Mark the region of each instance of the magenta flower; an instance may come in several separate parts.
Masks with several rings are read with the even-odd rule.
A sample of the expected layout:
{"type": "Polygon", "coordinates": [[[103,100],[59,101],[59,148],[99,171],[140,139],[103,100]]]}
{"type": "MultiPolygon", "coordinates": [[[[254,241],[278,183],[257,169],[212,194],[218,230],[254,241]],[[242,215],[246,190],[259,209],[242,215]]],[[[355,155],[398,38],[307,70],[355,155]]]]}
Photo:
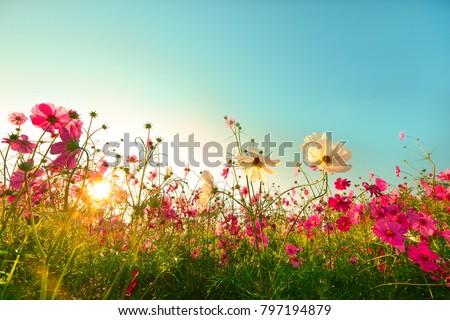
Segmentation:
{"type": "Polygon", "coordinates": [[[340,216],[336,221],[336,225],[339,231],[340,230],[342,232],[348,232],[352,224],[350,218],[347,216],[340,216]]]}
{"type": "Polygon", "coordinates": [[[441,171],[437,177],[441,180],[450,181],[450,170],[448,167],[445,172],[443,172],[441,171]]]}
{"type": "Polygon", "coordinates": [[[320,225],[321,221],[322,220],[320,215],[319,214],[315,214],[315,215],[310,216],[306,222],[304,224],[305,229],[309,230],[312,229],[312,228],[320,225]]]}
{"type": "Polygon", "coordinates": [[[286,254],[290,256],[291,256],[296,254],[297,250],[296,246],[290,243],[287,243],[286,246],[286,254]]]}
{"type": "Polygon", "coordinates": [[[400,131],[399,134],[399,139],[400,141],[404,140],[405,136],[405,133],[402,131],[400,131]]]}
{"type": "Polygon", "coordinates": [[[8,116],[8,121],[15,125],[19,126],[23,124],[27,121],[28,118],[22,113],[16,112],[12,113],[11,112],[8,116]]]}
{"type": "Polygon", "coordinates": [[[34,148],[36,147],[36,144],[29,141],[28,139],[29,139],[27,135],[21,135],[19,139],[14,140],[10,142],[11,149],[20,153],[26,154],[28,153],[32,153],[34,148]]]}
{"type": "Polygon", "coordinates": [[[346,212],[350,209],[351,203],[350,199],[346,196],[342,196],[339,194],[335,194],[335,196],[328,199],[328,205],[335,210],[340,211],[345,213],[346,212]]]}
{"type": "Polygon", "coordinates": [[[408,219],[411,226],[411,229],[415,231],[419,231],[421,235],[427,237],[427,236],[431,236],[436,232],[437,228],[437,221],[432,218],[432,216],[424,214],[425,213],[419,212],[417,213],[411,213],[408,215],[408,219]]]}
{"type": "Polygon", "coordinates": [[[351,185],[351,182],[349,180],[345,179],[338,178],[335,182],[335,188],[338,190],[344,190],[351,185]]]}
{"type": "Polygon", "coordinates": [[[395,172],[397,177],[400,177],[400,171],[401,173],[399,166],[395,166],[395,172]]]}
{"type": "Polygon", "coordinates": [[[226,164],[221,174],[224,179],[226,179],[228,176],[230,168],[230,165],[226,164]]]}
{"type": "Polygon", "coordinates": [[[410,244],[408,246],[408,256],[415,264],[419,264],[423,271],[428,272],[433,272],[439,270],[439,265],[435,261],[440,260],[439,256],[430,249],[426,243],[419,243],[417,248],[410,244]]]}
{"type": "Polygon", "coordinates": [[[53,162],[54,167],[62,167],[67,166],[68,169],[73,169],[76,165],[76,156],[80,153],[81,149],[79,145],[79,141],[80,137],[75,127],[71,127],[69,132],[66,128],[62,128],[60,134],[61,142],[57,142],[50,146],[50,154],[54,155],[59,154],[57,158],[53,162]]]}
{"type": "Polygon", "coordinates": [[[373,232],[379,237],[380,237],[381,241],[391,244],[394,247],[398,248],[401,252],[405,252],[404,241],[406,239],[403,235],[407,232],[407,228],[404,227],[400,224],[396,222],[391,222],[383,219],[378,221],[373,228],[373,232]]]}
{"type": "Polygon", "coordinates": [[[56,108],[54,104],[50,103],[43,103],[35,105],[32,109],[32,114],[30,117],[33,125],[53,134],[57,130],[59,130],[67,124],[70,120],[67,110],[61,106],[56,108]]]}

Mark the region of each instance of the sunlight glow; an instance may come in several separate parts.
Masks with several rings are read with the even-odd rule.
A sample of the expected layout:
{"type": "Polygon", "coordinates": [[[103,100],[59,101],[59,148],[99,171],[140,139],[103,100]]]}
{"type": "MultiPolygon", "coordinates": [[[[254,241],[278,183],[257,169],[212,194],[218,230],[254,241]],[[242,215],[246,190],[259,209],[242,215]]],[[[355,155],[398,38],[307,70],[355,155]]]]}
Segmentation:
{"type": "Polygon", "coordinates": [[[102,181],[95,184],[90,188],[90,192],[89,192],[91,197],[96,200],[103,200],[109,197],[111,192],[111,188],[110,183],[109,183],[105,181],[102,181]]]}

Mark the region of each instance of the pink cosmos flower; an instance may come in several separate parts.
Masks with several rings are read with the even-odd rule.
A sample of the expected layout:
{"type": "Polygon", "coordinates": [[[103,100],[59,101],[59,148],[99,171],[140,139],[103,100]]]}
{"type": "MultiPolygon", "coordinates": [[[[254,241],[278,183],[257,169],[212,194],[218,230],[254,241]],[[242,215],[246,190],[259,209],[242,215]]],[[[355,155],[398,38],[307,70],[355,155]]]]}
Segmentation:
{"type": "Polygon", "coordinates": [[[399,134],[399,139],[400,141],[404,140],[405,136],[405,133],[402,131],[400,131],[399,134]]]}
{"type": "Polygon", "coordinates": [[[448,167],[445,172],[440,172],[438,176],[437,177],[441,180],[450,181],[450,170],[448,167]]]}
{"type": "Polygon", "coordinates": [[[137,156],[133,155],[132,156],[128,156],[126,160],[126,162],[131,163],[137,163],[138,161],[138,160],[137,156]]]}
{"type": "Polygon", "coordinates": [[[400,177],[400,171],[401,173],[399,166],[395,166],[395,172],[397,177],[400,177]]]}
{"type": "Polygon", "coordinates": [[[189,163],[186,163],[184,170],[184,171],[185,179],[189,173],[191,169],[190,168],[189,163]]]}
{"type": "Polygon", "coordinates": [[[295,166],[294,171],[294,176],[297,177],[300,172],[300,167],[299,166],[295,166]]]}
{"type": "Polygon", "coordinates": [[[340,230],[342,232],[348,232],[352,224],[350,218],[347,216],[340,216],[336,221],[336,225],[339,231],[340,230]]]}
{"type": "Polygon", "coordinates": [[[29,141],[28,139],[29,139],[27,135],[21,135],[21,139],[16,140],[11,143],[11,149],[20,153],[26,154],[27,153],[32,153],[34,149],[36,146],[36,144],[29,141]]]}
{"type": "Polygon", "coordinates": [[[226,127],[230,129],[233,129],[235,127],[236,123],[236,119],[234,117],[230,116],[225,116],[224,118],[226,127]]]}
{"type": "Polygon", "coordinates": [[[68,169],[73,169],[76,165],[76,157],[81,151],[79,144],[80,137],[77,130],[74,127],[70,127],[70,131],[65,128],[61,128],[60,133],[61,142],[57,142],[50,146],[50,154],[60,154],[53,162],[54,167],[62,167],[67,166],[68,169]]]}
{"type": "Polygon", "coordinates": [[[380,178],[376,178],[375,183],[379,190],[381,191],[385,191],[386,189],[386,181],[380,178]]]}
{"type": "Polygon", "coordinates": [[[286,246],[286,254],[290,256],[291,256],[296,254],[297,250],[296,246],[290,243],[287,243],[286,246]]]}
{"type": "Polygon", "coordinates": [[[369,175],[369,180],[372,180],[374,178],[374,174],[372,170],[370,170],[369,175]]]}
{"type": "Polygon", "coordinates": [[[405,252],[405,249],[403,241],[407,239],[403,235],[407,232],[407,228],[404,227],[400,224],[396,222],[391,222],[383,219],[378,221],[373,228],[373,232],[379,237],[380,237],[381,241],[391,244],[394,247],[398,248],[401,252],[405,252]]]}
{"type": "Polygon", "coordinates": [[[294,268],[296,268],[302,265],[303,265],[303,261],[300,257],[300,259],[296,256],[291,256],[289,260],[289,261],[294,268]]]}
{"type": "Polygon", "coordinates": [[[351,203],[350,199],[346,196],[342,196],[339,194],[335,194],[335,196],[328,199],[328,205],[335,210],[340,211],[345,213],[346,212],[350,209],[351,203]]]}
{"type": "Polygon", "coordinates": [[[227,179],[229,173],[230,167],[227,163],[221,173],[221,174],[224,179],[227,179]]]}
{"type": "Polygon", "coordinates": [[[320,215],[318,214],[316,214],[309,217],[304,224],[305,229],[309,230],[312,229],[312,228],[320,225],[321,221],[322,220],[320,215]]]}
{"type": "Polygon", "coordinates": [[[338,178],[335,182],[335,188],[338,190],[346,190],[351,184],[350,180],[338,178]]]}
{"type": "Polygon", "coordinates": [[[432,216],[424,214],[423,212],[419,212],[417,213],[411,212],[408,216],[408,220],[411,226],[411,229],[415,231],[419,231],[421,235],[427,237],[427,236],[431,236],[436,232],[437,228],[437,221],[432,218],[432,216]]]}
{"type": "Polygon", "coordinates": [[[28,118],[22,113],[16,112],[12,113],[11,112],[8,116],[8,121],[15,125],[19,126],[23,124],[27,121],[28,118]]]}
{"type": "Polygon", "coordinates": [[[419,243],[417,248],[410,244],[408,246],[408,256],[415,264],[419,264],[423,271],[428,272],[433,272],[439,270],[439,265],[435,261],[440,259],[436,253],[429,249],[428,245],[423,242],[419,243]]]}
{"type": "Polygon", "coordinates": [[[67,124],[70,120],[67,110],[61,106],[56,108],[54,104],[50,103],[43,103],[35,105],[32,109],[32,114],[30,117],[33,124],[37,127],[39,127],[48,132],[53,133],[57,130],[59,130],[67,124]]]}

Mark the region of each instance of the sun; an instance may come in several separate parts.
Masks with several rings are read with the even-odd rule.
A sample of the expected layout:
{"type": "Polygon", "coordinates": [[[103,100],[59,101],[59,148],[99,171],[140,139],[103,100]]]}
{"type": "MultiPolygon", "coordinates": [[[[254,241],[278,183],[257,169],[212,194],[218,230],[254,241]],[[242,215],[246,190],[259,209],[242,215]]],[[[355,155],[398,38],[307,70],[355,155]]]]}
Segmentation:
{"type": "Polygon", "coordinates": [[[89,194],[95,200],[103,200],[109,197],[111,192],[111,188],[110,183],[109,183],[105,181],[101,181],[101,182],[96,183],[91,186],[89,194]]]}

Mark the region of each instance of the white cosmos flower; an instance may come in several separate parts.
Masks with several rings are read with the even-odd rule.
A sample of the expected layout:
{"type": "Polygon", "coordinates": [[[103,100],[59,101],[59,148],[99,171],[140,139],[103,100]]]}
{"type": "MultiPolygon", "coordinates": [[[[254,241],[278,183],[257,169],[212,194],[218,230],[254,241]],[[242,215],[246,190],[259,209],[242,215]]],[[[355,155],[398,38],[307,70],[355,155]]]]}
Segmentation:
{"type": "Polygon", "coordinates": [[[198,201],[197,202],[197,206],[199,213],[200,213],[205,210],[205,209],[208,205],[212,195],[214,186],[214,179],[212,175],[208,170],[204,170],[201,177],[202,179],[202,186],[198,201]]]}
{"type": "Polygon", "coordinates": [[[270,158],[263,156],[257,148],[252,147],[248,147],[247,150],[248,156],[241,154],[238,155],[237,158],[239,165],[244,168],[245,173],[253,182],[258,181],[264,181],[266,180],[262,170],[266,171],[268,173],[272,174],[276,174],[277,172],[271,168],[279,164],[281,160],[271,160],[270,158]]]}
{"type": "Polygon", "coordinates": [[[352,155],[351,151],[346,149],[345,145],[341,142],[332,143],[331,136],[324,132],[323,134],[315,132],[313,134],[309,135],[304,138],[305,143],[301,145],[300,149],[304,154],[306,164],[317,167],[320,170],[330,173],[346,172],[353,167],[347,163],[350,159],[352,155]]]}

